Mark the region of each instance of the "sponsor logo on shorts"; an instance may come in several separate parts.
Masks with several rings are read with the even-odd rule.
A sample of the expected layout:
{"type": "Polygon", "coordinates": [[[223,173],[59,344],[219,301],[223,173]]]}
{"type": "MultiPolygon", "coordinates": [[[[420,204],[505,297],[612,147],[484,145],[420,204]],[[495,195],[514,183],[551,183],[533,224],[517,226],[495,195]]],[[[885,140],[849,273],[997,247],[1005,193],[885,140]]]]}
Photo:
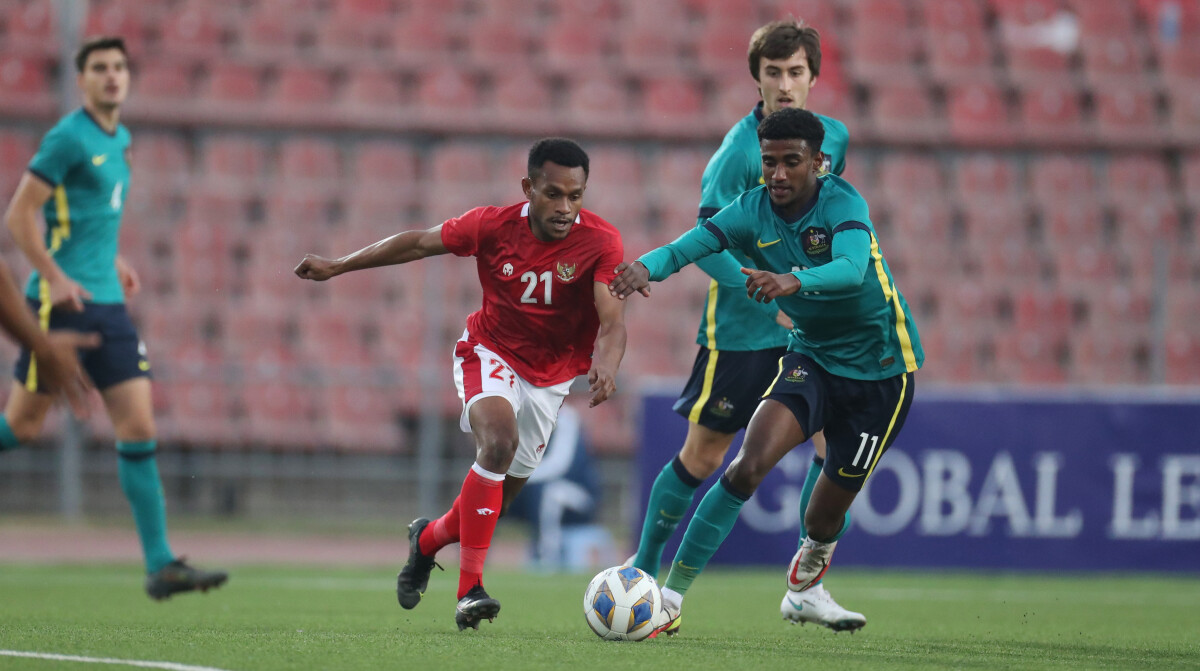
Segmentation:
{"type": "Polygon", "coordinates": [[[785,377],[786,381],[794,383],[802,383],[806,381],[808,373],[802,366],[798,366],[791,370],[785,377]]]}

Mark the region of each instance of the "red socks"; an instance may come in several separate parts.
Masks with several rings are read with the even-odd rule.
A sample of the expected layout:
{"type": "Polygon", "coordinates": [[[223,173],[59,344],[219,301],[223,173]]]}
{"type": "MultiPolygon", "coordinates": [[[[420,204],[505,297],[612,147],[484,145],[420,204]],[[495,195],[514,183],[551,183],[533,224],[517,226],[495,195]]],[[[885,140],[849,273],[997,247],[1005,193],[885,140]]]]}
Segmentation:
{"type": "Polygon", "coordinates": [[[502,505],[504,475],[489,472],[475,463],[464,481],[460,494],[448,512],[428,525],[419,538],[420,552],[429,557],[450,543],[460,542],[460,579],[457,599],[461,599],[474,585],[481,584],[483,568],[502,505]]]}

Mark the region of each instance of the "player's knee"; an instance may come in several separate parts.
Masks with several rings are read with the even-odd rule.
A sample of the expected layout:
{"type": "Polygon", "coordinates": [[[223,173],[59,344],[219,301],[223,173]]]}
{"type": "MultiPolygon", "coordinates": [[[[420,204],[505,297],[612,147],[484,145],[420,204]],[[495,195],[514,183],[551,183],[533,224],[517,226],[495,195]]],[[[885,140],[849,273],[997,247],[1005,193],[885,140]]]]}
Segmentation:
{"type": "Polygon", "coordinates": [[[141,442],[152,441],[156,439],[156,428],[153,422],[147,423],[135,423],[125,424],[115,431],[118,440],[124,442],[141,442]]]}
{"type": "Polygon", "coordinates": [[[680,454],[680,460],[689,474],[700,480],[706,479],[718,470],[723,462],[724,450],[719,450],[691,448],[686,444],[680,454]]]}
{"type": "Polygon", "coordinates": [[[751,494],[755,491],[770,470],[769,466],[743,454],[740,458],[734,461],[727,470],[725,474],[731,484],[741,492],[751,494]]]}
{"type": "Polygon", "coordinates": [[[496,473],[503,473],[507,471],[516,453],[519,441],[516,437],[500,436],[480,437],[478,460],[483,468],[496,473]]]}
{"type": "Polygon", "coordinates": [[[41,419],[27,418],[18,417],[8,419],[9,427],[17,441],[22,444],[30,442],[36,439],[40,434],[42,427],[42,423],[41,419]]]}

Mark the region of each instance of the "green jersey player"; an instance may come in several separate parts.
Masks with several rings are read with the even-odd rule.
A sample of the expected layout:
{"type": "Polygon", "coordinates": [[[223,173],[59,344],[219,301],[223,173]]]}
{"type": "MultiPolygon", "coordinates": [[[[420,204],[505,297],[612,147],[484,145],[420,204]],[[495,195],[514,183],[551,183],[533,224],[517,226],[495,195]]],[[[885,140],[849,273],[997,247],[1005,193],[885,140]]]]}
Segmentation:
{"type": "Polygon", "coordinates": [[[847,181],[822,171],[824,126],[814,114],[795,108],[781,110],[765,118],[758,128],[765,185],[745,193],[698,228],[624,266],[609,288],[620,298],[647,288],[650,280],[661,281],[684,266],[726,249],[737,249],[754,261],[757,269],[743,268],[748,296],[763,304],[775,303],[796,324],[776,374],[751,419],[741,451],[717,483],[707,492],[688,526],[663,590],[668,617],[655,628],[665,632],[678,618],[684,594],[732,528],[743,505],[778,460],[813,433],[825,431],[827,455],[805,512],[806,535],[786,574],[788,590],[799,593],[813,589],[824,575],[836,543],[847,528],[847,510],[902,427],[914,393],[914,372],[923,364],[924,354],[907,303],[897,289],[872,226],[866,202],[847,181]]]}
{"type": "MultiPolygon", "coordinates": [[[[747,300],[741,267],[758,267],[739,249],[728,249],[696,262],[711,278],[697,339],[699,347],[689,379],[673,409],[689,421],[688,432],[681,450],[658,474],[650,492],[637,552],[629,563],[655,576],[658,572],[665,544],[689,508],[701,483],[719,469],[737,432],[746,427],[762,394],[776,374],[778,360],[784,355],[792,322],[773,305],[747,300]]],[[[822,59],[820,36],[815,29],[793,19],[767,23],[751,35],[747,62],[762,101],[730,129],[703,173],[698,227],[740,195],[764,183],[757,128],[763,117],[783,108],[805,108],[809,93],[820,75],[822,59]]],[[[866,624],[864,615],[841,608],[820,584],[799,596],[788,591],[780,608],[784,616],[794,622],[814,622],[840,630],[854,630],[866,624]]],[[[833,118],[817,115],[825,129],[823,171],[839,175],[844,171],[848,136],[846,126],[833,118]]],[[[818,433],[812,436],[816,453],[802,490],[799,511],[802,538],[804,513],[825,456],[824,437],[818,433]]],[[[667,635],[678,632],[677,624],[667,635]]]]}
{"type": "MultiPolygon", "coordinates": [[[[43,329],[68,329],[98,335],[99,346],[82,354],[81,364],[101,394],[117,438],[118,471],[121,487],[131,506],[147,567],[146,591],[153,599],[164,599],[177,592],[211,589],[224,583],[226,573],[203,571],[189,566],[172,553],[167,540],[164,497],[155,459],[156,439],[148,365],[144,348],[123,304],[126,295],[138,291],[138,276],[117,254],[118,232],[129,183],[129,131],[119,123],[120,107],[128,93],[130,78],[124,42],[118,37],[98,37],[85,42],[76,54],[77,84],[84,100],[81,108],[63,117],[45,136],[11,200],[6,221],[18,246],[34,268],[25,296],[43,329]],[[43,235],[38,222],[39,209],[47,225],[43,235]]],[[[53,400],[55,377],[46,377],[44,355],[23,347],[16,366],[16,379],[0,421],[0,453],[37,438],[53,400]]]]}

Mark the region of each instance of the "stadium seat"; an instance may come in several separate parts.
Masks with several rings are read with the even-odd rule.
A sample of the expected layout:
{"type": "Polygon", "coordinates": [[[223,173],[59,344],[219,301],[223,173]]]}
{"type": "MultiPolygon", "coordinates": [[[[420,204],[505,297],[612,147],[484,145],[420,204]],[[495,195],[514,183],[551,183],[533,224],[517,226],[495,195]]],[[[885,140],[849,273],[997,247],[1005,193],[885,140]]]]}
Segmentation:
{"type": "Polygon", "coordinates": [[[568,76],[606,67],[612,34],[611,22],[591,20],[567,9],[547,26],[544,38],[540,38],[542,52],[531,64],[550,73],[568,76]]]}
{"type": "Polygon", "coordinates": [[[181,63],[168,61],[152,61],[140,67],[137,76],[133,79],[134,95],[130,100],[131,109],[140,112],[144,110],[153,113],[158,112],[160,116],[167,118],[185,111],[194,98],[193,69],[189,66],[181,63]]]}
{"type": "Polygon", "coordinates": [[[969,32],[981,31],[985,28],[982,6],[975,0],[926,0],[919,5],[920,14],[925,26],[931,30],[943,32],[953,30],[963,30],[969,32]]]}
{"type": "Polygon", "coordinates": [[[1127,2],[1100,2],[1084,0],[1069,0],[1067,4],[1070,10],[1078,19],[1084,45],[1096,38],[1123,37],[1135,34],[1138,30],[1135,19],[1134,4],[1127,2]]]}
{"type": "Polygon", "coordinates": [[[461,69],[446,64],[425,70],[420,74],[417,89],[417,107],[420,113],[419,119],[424,123],[438,128],[453,129],[460,131],[478,127],[483,120],[478,110],[481,100],[479,84],[474,76],[461,69]]]}
{"type": "MultiPolygon", "coordinates": [[[[681,31],[673,27],[664,29],[658,24],[647,24],[635,22],[615,33],[617,62],[625,73],[635,75],[671,75],[686,71],[689,67],[682,54],[683,46],[681,31]]],[[[640,5],[657,3],[636,3],[640,5]]]]}
{"type": "Polygon", "coordinates": [[[701,72],[713,76],[723,76],[729,73],[748,74],[746,56],[748,40],[748,33],[731,29],[727,24],[710,24],[695,36],[693,47],[695,62],[701,72]]]}
{"type": "Polygon", "coordinates": [[[7,94],[0,98],[0,112],[20,116],[50,116],[55,108],[55,97],[51,90],[50,83],[48,78],[49,64],[40,57],[8,54],[0,54],[0,88],[7,94]]]}
{"type": "Polygon", "coordinates": [[[465,30],[465,54],[469,62],[478,67],[507,68],[527,66],[530,60],[531,45],[524,24],[514,20],[510,17],[494,19],[484,18],[473,21],[465,30]]]}
{"type": "Polygon", "coordinates": [[[32,134],[18,129],[0,128],[0,193],[13,194],[30,161],[38,149],[37,141],[32,134]]]}
{"type": "Polygon", "coordinates": [[[1068,337],[1072,324],[1071,302],[1066,294],[1056,289],[1042,286],[1026,286],[1017,291],[1013,298],[1013,328],[1019,332],[1035,332],[1057,339],[1068,337]]]}
{"type": "Polygon", "coordinates": [[[1043,144],[1048,142],[1082,144],[1091,137],[1083,121],[1081,107],[1081,93],[1078,87],[1067,78],[1054,80],[1050,79],[1020,87],[1020,94],[1018,135],[1028,142],[1043,144]]]}
{"type": "Polygon", "coordinates": [[[1115,203],[1114,218],[1116,226],[1114,242],[1120,247],[1126,249],[1149,248],[1156,241],[1162,241],[1170,247],[1184,244],[1180,211],[1173,201],[1152,200],[1147,202],[1133,201],[1119,201],[1115,203]]]}
{"type": "Polygon", "coordinates": [[[237,390],[222,382],[204,381],[156,381],[155,388],[160,388],[168,409],[160,424],[160,439],[182,443],[202,449],[225,448],[233,447],[240,442],[243,430],[238,409],[237,390]]]}
{"type": "Polygon", "coordinates": [[[916,153],[898,152],[887,156],[880,162],[879,173],[879,182],[883,195],[890,200],[897,203],[940,201],[944,190],[944,182],[941,163],[932,156],[916,153]]]}
{"type": "Polygon", "coordinates": [[[1091,202],[1096,198],[1098,185],[1092,163],[1088,158],[1062,154],[1051,154],[1031,161],[1029,169],[1029,189],[1038,203],[1053,203],[1066,202],[1084,203],[1091,202]]]}
{"type": "Polygon", "coordinates": [[[1200,211],[1200,153],[1192,153],[1182,158],[1181,163],[1180,178],[1184,197],[1195,211],[1200,211]]]}
{"type": "Polygon", "coordinates": [[[1094,92],[1096,107],[1096,123],[1097,137],[1103,144],[1137,148],[1150,148],[1165,138],[1156,110],[1156,95],[1152,90],[1136,86],[1115,88],[1109,83],[1094,92]]]}
{"type": "Polygon", "coordinates": [[[257,136],[222,134],[209,136],[201,145],[200,178],[218,188],[249,194],[255,192],[262,187],[268,163],[267,149],[257,136]]]}
{"type": "Polygon", "coordinates": [[[149,185],[153,189],[163,189],[182,190],[190,177],[191,167],[191,159],[187,145],[176,134],[161,132],[139,132],[130,148],[130,162],[131,180],[138,185],[149,185]]]}
{"type": "Polygon", "coordinates": [[[706,119],[706,112],[701,81],[688,77],[666,77],[642,80],[642,92],[641,125],[647,129],[666,136],[693,135],[697,127],[701,127],[706,119]]]}
{"type": "Polygon", "coordinates": [[[262,110],[259,104],[262,97],[262,71],[254,66],[221,61],[216,61],[211,66],[208,80],[202,88],[199,108],[211,118],[227,121],[250,120],[261,120],[262,110]]]}
{"type": "Polygon", "coordinates": [[[991,145],[1011,143],[1015,133],[1015,128],[1010,121],[1007,106],[1000,88],[989,82],[977,82],[954,87],[948,93],[948,113],[951,137],[955,140],[962,143],[991,145]]]}
{"type": "Polygon", "coordinates": [[[1085,80],[1094,88],[1100,89],[1116,81],[1126,80],[1132,84],[1145,77],[1146,69],[1146,57],[1144,45],[1131,34],[1123,34],[1081,40],[1082,61],[1085,80]]]}
{"type": "Polygon", "coordinates": [[[1069,249],[1057,250],[1055,257],[1059,285],[1069,290],[1073,290],[1100,282],[1111,282],[1117,280],[1116,261],[1114,254],[1094,244],[1083,243],[1069,249]]]}
{"type": "Polygon", "coordinates": [[[913,65],[917,48],[917,31],[910,29],[904,24],[892,24],[884,22],[856,22],[851,32],[850,42],[855,45],[849,55],[850,65],[849,72],[856,83],[869,85],[894,83],[898,80],[911,79],[913,75],[913,65]]]}
{"type": "Polygon", "coordinates": [[[365,23],[371,23],[386,22],[391,19],[397,10],[397,2],[393,0],[338,0],[333,3],[334,17],[356,20],[365,23]]]}
{"type": "Polygon", "coordinates": [[[1030,245],[1030,214],[1018,199],[1005,199],[1001,197],[982,197],[963,201],[962,216],[966,241],[970,248],[977,251],[998,248],[1010,243],[1020,246],[1030,245]]]}
{"type": "Polygon", "coordinates": [[[1041,80],[1051,80],[1058,81],[1070,76],[1070,54],[1050,47],[1021,45],[1008,43],[1004,45],[1003,51],[1006,57],[1006,64],[1010,80],[1021,83],[1036,83],[1041,80]]]}
{"type": "Polygon", "coordinates": [[[332,16],[328,16],[318,23],[315,32],[315,53],[323,63],[343,64],[351,67],[379,62],[384,51],[386,35],[390,32],[391,24],[389,15],[378,16],[367,19],[360,16],[335,11],[332,16]]]}
{"type": "Polygon", "coordinates": [[[121,35],[132,58],[139,61],[145,47],[144,24],[144,15],[126,3],[111,2],[106,4],[93,4],[87,9],[84,30],[84,38],[105,35],[121,35]]]}
{"type": "Polygon", "coordinates": [[[4,45],[6,54],[15,55],[50,57],[58,54],[57,26],[55,4],[52,0],[34,0],[30,2],[10,2],[0,5],[0,23],[6,27],[4,45]]]}
{"type": "MultiPolygon", "coordinates": [[[[441,56],[450,53],[450,32],[446,18],[433,11],[428,11],[406,15],[398,20],[389,40],[391,58],[400,65],[427,67],[441,56]]],[[[433,7],[446,4],[445,3],[416,3],[416,7],[433,7]]]]}
{"type": "Polygon", "coordinates": [[[976,153],[962,156],[956,161],[951,173],[954,178],[958,198],[965,204],[985,206],[994,203],[1016,203],[1021,199],[1017,189],[1018,179],[1018,169],[1015,162],[1000,155],[989,153],[976,153]]]}
{"type": "Polygon", "coordinates": [[[618,135],[628,132],[639,125],[635,123],[637,119],[631,111],[631,103],[629,89],[623,80],[602,75],[596,75],[579,78],[568,83],[566,106],[568,124],[574,127],[575,132],[587,132],[604,135],[618,135]]]}
{"type": "Polygon", "coordinates": [[[950,27],[930,27],[925,32],[925,47],[930,74],[935,81],[945,84],[994,79],[994,57],[989,36],[981,27],[950,27]]]}
{"type": "Polygon", "coordinates": [[[329,140],[312,137],[297,137],[286,140],[281,144],[279,152],[278,177],[292,188],[313,188],[324,189],[333,188],[341,175],[339,150],[336,143],[329,140]]]}
{"type": "Polygon", "coordinates": [[[403,142],[381,141],[365,141],[358,144],[353,155],[353,183],[357,186],[378,186],[405,191],[404,187],[414,185],[418,174],[418,163],[416,151],[412,145],[403,142]]]}
{"type": "Polygon", "coordinates": [[[1098,245],[1102,240],[1104,217],[1098,204],[1082,193],[1075,195],[1067,193],[1059,200],[1041,203],[1041,222],[1046,242],[1056,248],[1083,242],[1098,245]]]}
{"type": "Polygon", "coordinates": [[[1192,85],[1175,89],[1167,89],[1167,98],[1169,102],[1168,142],[1175,145],[1185,145],[1196,146],[1200,141],[1200,76],[1192,85]]]}
{"type": "Polygon", "coordinates": [[[1084,329],[1071,338],[1071,355],[1070,382],[1084,385],[1129,385],[1146,382],[1146,371],[1140,369],[1136,359],[1134,343],[1127,335],[1102,328],[1084,329]]]}
{"type": "Polygon", "coordinates": [[[402,93],[402,83],[394,71],[368,66],[356,66],[347,72],[347,79],[338,99],[339,116],[344,120],[359,124],[374,126],[393,126],[397,121],[398,112],[405,112],[404,108],[407,102],[402,93]]]}
{"type": "Polygon", "coordinates": [[[1060,340],[1050,338],[1038,333],[1013,331],[996,337],[996,358],[997,374],[1002,381],[1039,386],[1055,386],[1067,382],[1067,372],[1063,364],[1066,356],[1065,343],[1060,340]]]}
{"type": "Polygon", "coordinates": [[[1108,165],[1105,195],[1114,203],[1126,199],[1143,201],[1152,200],[1168,200],[1172,198],[1170,176],[1164,162],[1153,155],[1124,153],[1117,155],[1111,159],[1108,165]]]}
{"type": "Polygon", "coordinates": [[[301,233],[315,235],[321,235],[331,220],[332,210],[331,194],[337,187],[336,182],[302,181],[298,183],[278,182],[267,187],[263,194],[262,205],[264,209],[264,220],[268,228],[274,229],[289,230],[294,234],[301,233]]]}
{"type": "Polygon", "coordinates": [[[389,390],[372,388],[359,384],[338,384],[324,387],[322,403],[326,417],[326,428],[329,443],[336,448],[350,452],[392,454],[406,450],[405,437],[398,422],[398,413],[389,390]]]}
{"type": "Polygon", "coordinates": [[[268,100],[271,118],[290,124],[306,124],[325,121],[333,117],[333,92],[330,72],[324,69],[302,66],[286,66],[279,70],[275,80],[272,94],[268,100]]]}
{"type": "Polygon", "coordinates": [[[251,62],[264,63],[287,62],[297,56],[302,42],[311,29],[303,14],[298,14],[294,9],[276,7],[269,4],[260,4],[256,10],[250,12],[234,25],[238,29],[236,53],[241,57],[251,62]]]}
{"type": "Polygon", "coordinates": [[[1200,34],[1200,7],[1196,3],[1178,0],[1138,0],[1137,5],[1142,18],[1148,29],[1147,34],[1160,50],[1179,46],[1194,45],[1196,39],[1200,34]]]}
{"type": "Polygon", "coordinates": [[[183,5],[182,11],[168,12],[162,18],[160,44],[166,45],[172,55],[193,57],[206,60],[218,57],[222,49],[224,38],[224,29],[211,6],[192,3],[183,5]]]}
{"type": "Polygon", "coordinates": [[[935,110],[928,92],[923,86],[903,84],[880,84],[871,88],[869,111],[869,118],[877,136],[896,141],[931,141],[943,138],[946,132],[945,124],[935,110]]]}
{"type": "Polygon", "coordinates": [[[1200,338],[1192,331],[1174,331],[1168,334],[1165,346],[1165,364],[1166,382],[1170,384],[1178,384],[1195,385],[1200,384],[1200,338]]]}
{"type": "Polygon", "coordinates": [[[487,115],[487,122],[499,130],[510,132],[520,132],[537,133],[553,123],[555,109],[552,98],[550,85],[542,76],[522,67],[514,67],[498,73],[493,85],[490,105],[491,113],[487,115]]]}
{"type": "Polygon", "coordinates": [[[1159,73],[1168,91],[1180,92],[1187,87],[1194,87],[1200,80],[1200,49],[1180,45],[1158,48],[1157,57],[1159,73]]]}

